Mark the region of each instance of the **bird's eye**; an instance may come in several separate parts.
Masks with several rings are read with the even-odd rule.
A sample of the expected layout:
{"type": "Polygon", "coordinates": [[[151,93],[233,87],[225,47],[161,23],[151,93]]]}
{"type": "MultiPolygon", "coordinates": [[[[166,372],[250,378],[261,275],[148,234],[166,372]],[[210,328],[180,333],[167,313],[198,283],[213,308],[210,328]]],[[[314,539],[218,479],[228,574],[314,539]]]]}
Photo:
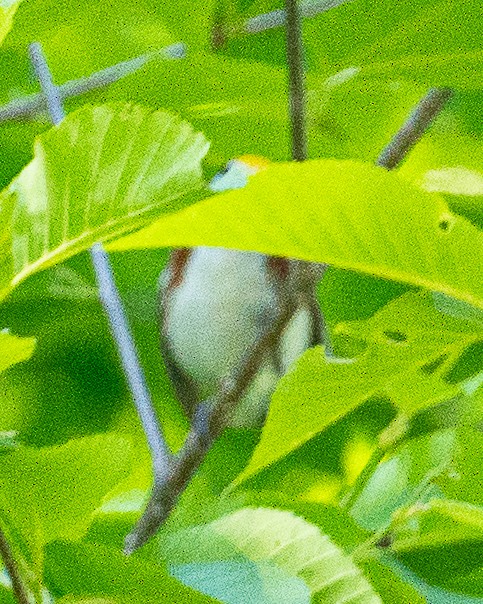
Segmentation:
{"type": "Polygon", "coordinates": [[[228,161],[226,165],[218,172],[218,176],[222,176],[228,173],[228,172],[232,166],[232,160],[228,161]]]}

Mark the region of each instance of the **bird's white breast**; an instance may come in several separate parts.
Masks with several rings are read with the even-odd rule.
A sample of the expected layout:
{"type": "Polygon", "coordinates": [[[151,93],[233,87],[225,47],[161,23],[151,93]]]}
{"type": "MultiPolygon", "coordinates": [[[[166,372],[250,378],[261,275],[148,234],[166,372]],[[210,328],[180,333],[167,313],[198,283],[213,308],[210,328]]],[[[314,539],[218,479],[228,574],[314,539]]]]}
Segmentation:
{"type": "Polygon", "coordinates": [[[274,289],[267,276],[265,257],[257,253],[241,252],[217,248],[198,247],[193,249],[186,270],[182,284],[175,289],[169,305],[169,318],[166,335],[170,342],[171,350],[179,364],[197,383],[203,385],[201,396],[208,396],[216,389],[221,378],[231,370],[276,312],[276,301],[274,289]]]}

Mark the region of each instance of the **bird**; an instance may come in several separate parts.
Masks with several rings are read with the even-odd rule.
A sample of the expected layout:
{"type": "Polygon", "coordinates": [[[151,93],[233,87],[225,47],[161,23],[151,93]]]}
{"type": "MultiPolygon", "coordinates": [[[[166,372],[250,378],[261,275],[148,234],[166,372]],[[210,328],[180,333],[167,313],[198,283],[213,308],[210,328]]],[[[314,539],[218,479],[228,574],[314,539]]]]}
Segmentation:
{"type": "MultiPolygon", "coordinates": [[[[174,248],[159,279],[158,314],[161,348],[167,372],[179,400],[188,418],[193,420],[199,405],[216,394],[223,379],[227,377],[258,338],[276,318],[287,292],[297,294],[296,309],[274,350],[268,351],[259,371],[227,424],[238,427],[257,427],[262,425],[267,413],[270,399],[278,381],[287,371],[291,365],[307,348],[323,343],[325,330],[322,316],[316,296],[316,285],[325,270],[325,266],[252,252],[232,250],[216,247],[174,248]]],[[[270,165],[269,159],[252,155],[245,155],[229,161],[213,178],[208,186],[213,193],[244,187],[250,178],[270,165]]]]}

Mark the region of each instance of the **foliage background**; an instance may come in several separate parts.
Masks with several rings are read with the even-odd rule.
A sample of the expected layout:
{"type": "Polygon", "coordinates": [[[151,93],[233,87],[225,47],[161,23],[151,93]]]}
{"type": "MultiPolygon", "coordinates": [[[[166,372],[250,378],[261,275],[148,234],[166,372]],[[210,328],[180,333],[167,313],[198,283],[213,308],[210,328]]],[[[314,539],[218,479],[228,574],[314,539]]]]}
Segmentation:
{"type": "MultiPolygon", "coordinates": [[[[41,41],[57,83],[88,75],[93,71],[181,40],[188,46],[185,59],[155,61],[114,85],[65,102],[68,113],[84,105],[123,100],[177,112],[212,141],[204,166],[207,178],[229,158],[246,153],[262,154],[274,160],[289,160],[284,29],[236,37],[215,53],[210,46],[210,32],[215,14],[226,13],[229,23],[240,24],[250,17],[281,7],[277,2],[240,0],[232,3],[151,1],[119,2],[28,0],[19,5],[12,30],[0,50],[0,103],[38,91],[26,50],[32,40],[41,41]]],[[[482,227],[482,82],[481,5],[473,0],[373,2],[356,0],[304,21],[309,117],[309,157],[373,161],[429,86],[454,86],[456,94],[437,122],[410,155],[398,174],[413,184],[439,190],[450,208],[482,227]],[[459,172],[439,172],[450,168],[464,169],[459,172]]],[[[134,472],[127,461],[116,472],[106,469],[102,496],[123,478],[119,493],[129,492],[135,513],[150,482],[148,456],[99,301],[89,258],[83,253],[27,279],[0,305],[0,324],[19,336],[35,337],[38,343],[31,359],[9,369],[0,379],[0,430],[16,432],[24,446],[45,447],[67,443],[70,439],[101,434],[79,446],[87,469],[100,450],[123,456],[129,444],[135,452],[134,472]]],[[[449,412],[445,421],[427,411],[413,425],[415,436],[382,465],[352,514],[361,530],[380,531],[393,511],[430,490],[478,507],[482,505],[481,475],[483,444],[481,433],[459,425],[449,412]],[[434,469],[445,455],[450,469],[464,478],[456,482],[442,471],[433,478],[434,469]]],[[[377,435],[391,422],[395,412],[388,391],[354,401],[349,415],[327,422],[327,428],[247,483],[253,493],[267,493],[267,504],[274,505],[277,490],[292,499],[301,496],[299,513],[312,521],[349,488],[370,454],[377,435]]],[[[172,447],[180,447],[187,425],[168,382],[159,352],[155,308],[157,278],[167,258],[167,249],[142,249],[111,253],[112,262],[159,414],[172,447]]],[[[419,520],[420,539],[427,529],[432,547],[417,542],[403,545],[398,562],[389,561],[390,577],[372,568],[369,574],[380,577],[379,593],[413,571],[430,583],[474,597],[482,592],[483,562],[478,558],[483,522],[470,521],[474,531],[463,535],[459,525],[448,533],[448,525],[456,521],[430,511],[419,520]],[[470,557],[460,574],[450,564],[470,557]]],[[[341,324],[366,321],[384,307],[398,330],[413,301],[405,297],[402,310],[384,305],[405,293],[415,293],[411,285],[332,267],[320,287],[320,299],[340,354],[353,355],[370,342],[371,323],[356,323],[346,330],[341,324]]],[[[96,595],[122,599],[144,574],[156,585],[152,547],[143,563],[113,558],[111,573],[121,568],[127,584],[113,592],[86,586],[81,570],[78,591],[71,591],[76,578],[58,570],[61,559],[101,560],[100,548],[116,546],[135,516],[131,513],[98,513],[94,523],[71,533],[52,533],[44,573],[47,586],[56,594],[96,595]]],[[[252,454],[254,434],[237,434],[236,449],[226,437],[222,445],[232,450],[232,459],[221,472],[216,458],[227,459],[221,443],[204,471],[186,493],[172,523],[176,530],[209,521],[239,506],[229,499],[218,506],[212,500],[241,470],[252,454]]],[[[3,123],[0,129],[0,185],[6,186],[33,157],[34,138],[51,127],[46,115],[27,121],[3,123]]],[[[482,371],[481,314],[468,339],[455,338],[458,360],[447,383],[458,384],[482,371]]],[[[458,602],[461,595],[445,594],[416,579],[412,582],[435,603],[458,602]]],[[[173,574],[187,584],[200,588],[182,560],[173,574]]],[[[405,595],[403,585],[386,601],[420,601],[413,591],[405,595]]],[[[333,536],[347,520],[330,522],[327,531],[340,547],[349,545],[333,536]]],[[[7,462],[2,473],[14,483],[9,469],[30,461],[7,462]]],[[[438,325],[424,335],[440,344],[438,325]]],[[[462,326],[444,324],[441,330],[463,332],[462,326]]],[[[149,601],[153,593],[148,590],[137,599],[149,601]]],[[[51,488],[39,486],[39,501],[51,488]]],[[[461,255],[469,263],[482,260],[461,255]]],[[[448,401],[456,393],[444,390],[448,401]]],[[[304,358],[310,373],[310,357],[304,358]]]]}

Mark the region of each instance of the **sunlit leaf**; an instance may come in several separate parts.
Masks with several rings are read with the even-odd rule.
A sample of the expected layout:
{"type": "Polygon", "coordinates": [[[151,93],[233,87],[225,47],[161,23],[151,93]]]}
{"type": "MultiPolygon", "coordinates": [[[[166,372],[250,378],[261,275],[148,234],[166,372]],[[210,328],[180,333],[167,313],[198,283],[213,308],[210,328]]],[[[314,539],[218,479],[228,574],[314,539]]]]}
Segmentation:
{"type": "Polygon", "coordinates": [[[34,272],[62,261],[95,243],[135,229],[163,213],[179,208],[187,194],[200,188],[202,182],[200,162],[207,150],[207,143],[204,137],[174,115],[137,106],[119,104],[84,108],[70,115],[59,125],[39,137],[35,147],[35,157],[2,194],[0,220],[3,226],[0,250],[0,293],[4,293],[34,272]]]}
{"type": "Polygon", "coordinates": [[[3,0],[0,4],[0,44],[1,44],[11,29],[13,24],[13,19],[16,11],[18,7],[22,0],[3,0]]]}
{"type": "Polygon", "coordinates": [[[290,372],[281,379],[273,396],[267,420],[260,441],[248,466],[238,479],[240,481],[257,472],[296,449],[341,417],[372,396],[386,396],[403,412],[409,416],[429,406],[450,398],[460,391],[458,385],[449,383],[444,378],[444,370],[430,372],[426,368],[444,355],[450,363],[454,362],[468,345],[482,338],[481,330],[475,329],[471,324],[446,317],[434,309],[431,296],[410,293],[393,301],[367,321],[353,322],[339,328],[368,342],[366,350],[356,359],[327,359],[320,348],[311,349],[301,357],[290,372]]]}
{"type": "Polygon", "coordinates": [[[245,188],[215,196],[177,214],[158,221],[146,229],[114,244],[114,249],[126,249],[142,247],[207,245],[250,250],[326,263],[440,291],[453,297],[483,308],[483,283],[481,279],[483,251],[483,233],[461,217],[452,214],[441,197],[417,189],[394,174],[367,164],[345,161],[320,160],[297,164],[278,164],[255,176],[245,188]]]}
{"type": "Polygon", "coordinates": [[[33,353],[35,346],[35,338],[21,338],[4,331],[0,333],[0,373],[9,367],[17,363],[27,360],[33,353]]]}
{"type": "Polygon", "coordinates": [[[290,512],[264,508],[245,508],[216,520],[210,524],[191,528],[169,535],[163,545],[163,553],[172,564],[179,564],[195,557],[197,561],[230,560],[240,554],[257,563],[270,562],[280,567],[285,573],[301,578],[307,585],[314,601],[329,604],[358,597],[361,603],[381,603],[380,599],[351,558],[345,554],[314,526],[290,512]]]}

